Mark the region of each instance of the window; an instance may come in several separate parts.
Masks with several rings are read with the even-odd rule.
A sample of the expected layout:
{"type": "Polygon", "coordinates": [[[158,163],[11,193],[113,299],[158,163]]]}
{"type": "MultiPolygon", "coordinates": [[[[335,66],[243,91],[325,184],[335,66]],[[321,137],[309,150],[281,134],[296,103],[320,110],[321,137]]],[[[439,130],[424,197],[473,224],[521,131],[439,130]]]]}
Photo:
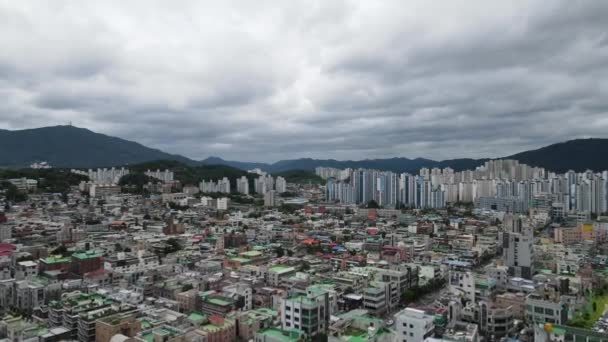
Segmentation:
{"type": "Polygon", "coordinates": [[[545,308],[545,314],[548,315],[554,315],[554,311],[553,309],[545,308]]]}
{"type": "Polygon", "coordinates": [[[409,326],[410,328],[414,328],[413,324],[410,324],[409,326]]]}
{"type": "Polygon", "coordinates": [[[289,306],[285,306],[286,311],[287,310],[291,310],[291,307],[289,306]]]}
{"type": "Polygon", "coordinates": [[[300,312],[299,308],[295,308],[294,311],[295,313],[299,313],[300,312]]]}
{"type": "Polygon", "coordinates": [[[544,309],[541,307],[535,307],[534,310],[535,313],[538,313],[543,314],[544,313],[544,309]]]}
{"type": "Polygon", "coordinates": [[[410,336],[413,337],[414,336],[413,332],[410,332],[410,336]]]}

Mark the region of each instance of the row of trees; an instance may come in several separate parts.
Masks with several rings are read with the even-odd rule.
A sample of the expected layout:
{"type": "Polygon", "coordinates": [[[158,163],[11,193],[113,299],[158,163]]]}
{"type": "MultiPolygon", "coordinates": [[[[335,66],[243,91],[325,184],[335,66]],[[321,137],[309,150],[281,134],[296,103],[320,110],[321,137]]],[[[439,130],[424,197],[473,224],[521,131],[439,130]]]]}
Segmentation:
{"type": "Polygon", "coordinates": [[[401,301],[405,304],[413,302],[421,297],[439,290],[445,286],[446,280],[442,278],[436,278],[431,280],[423,286],[419,286],[413,287],[408,289],[402,293],[401,301]]]}
{"type": "Polygon", "coordinates": [[[7,181],[4,181],[0,182],[0,190],[4,190],[4,195],[7,201],[16,203],[26,201],[28,197],[27,194],[19,191],[16,186],[11,183],[7,181]]]}

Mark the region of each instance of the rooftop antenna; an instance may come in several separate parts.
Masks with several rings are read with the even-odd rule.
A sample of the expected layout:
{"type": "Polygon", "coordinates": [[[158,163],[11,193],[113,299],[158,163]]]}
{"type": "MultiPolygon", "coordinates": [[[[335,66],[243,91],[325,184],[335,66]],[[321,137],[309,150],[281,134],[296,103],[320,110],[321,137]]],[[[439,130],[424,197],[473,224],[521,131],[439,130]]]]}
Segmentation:
{"type": "Polygon", "coordinates": [[[72,122],[71,119],[68,123],[68,126],[72,126],[72,122]]]}

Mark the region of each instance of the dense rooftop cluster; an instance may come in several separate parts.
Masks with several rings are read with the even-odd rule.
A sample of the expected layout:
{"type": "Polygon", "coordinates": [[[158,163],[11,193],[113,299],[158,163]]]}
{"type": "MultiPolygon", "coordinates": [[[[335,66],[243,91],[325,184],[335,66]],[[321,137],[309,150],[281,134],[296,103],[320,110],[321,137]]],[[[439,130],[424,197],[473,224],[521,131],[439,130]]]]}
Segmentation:
{"type": "MultiPolygon", "coordinates": [[[[243,175],[219,177],[223,185],[199,179],[198,185],[183,184],[173,171],[143,171],[146,177],[134,177],[127,169],[71,170],[77,176],[65,191],[57,194],[36,186],[46,180],[24,177],[3,180],[13,186],[0,189],[0,338],[9,341],[375,341],[608,341],[608,218],[602,210],[589,211],[571,201],[579,186],[593,184],[595,197],[606,193],[605,174],[554,174],[510,163],[491,162],[479,170],[454,174],[426,170],[411,178],[412,192],[408,194],[410,174],[400,183],[398,175],[378,171],[318,169],[319,176],[332,179],[326,186],[315,182],[293,183],[261,173],[251,180],[243,175]],[[517,183],[543,177],[524,210],[488,205],[479,198],[498,198],[503,185],[507,166],[517,183]],[[458,183],[475,184],[475,193],[457,185],[471,200],[442,193],[441,205],[416,205],[425,196],[416,189],[446,192],[441,184],[452,184],[456,176],[458,183]],[[143,180],[136,192],[128,182],[143,180]],[[571,179],[571,187],[553,187],[571,179]]],[[[56,172],[48,168],[43,175],[56,172]]]]}

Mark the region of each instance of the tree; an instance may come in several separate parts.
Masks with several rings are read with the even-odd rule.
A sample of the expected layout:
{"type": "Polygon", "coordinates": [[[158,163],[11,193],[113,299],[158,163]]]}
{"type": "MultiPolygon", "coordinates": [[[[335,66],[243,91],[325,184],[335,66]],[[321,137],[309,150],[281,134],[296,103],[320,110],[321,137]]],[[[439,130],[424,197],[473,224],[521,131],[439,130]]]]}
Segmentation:
{"type": "Polygon", "coordinates": [[[190,290],[193,289],[193,285],[188,283],[188,284],[183,285],[182,290],[182,292],[185,292],[190,290]]]}
{"type": "Polygon", "coordinates": [[[370,200],[367,204],[367,208],[373,209],[377,209],[380,208],[379,204],[374,200],[370,200]]]}
{"type": "Polygon", "coordinates": [[[17,203],[22,202],[27,200],[27,194],[20,192],[16,186],[11,183],[7,181],[3,181],[0,185],[0,189],[4,189],[5,191],[5,197],[7,201],[13,202],[17,203]]]}
{"type": "Polygon", "coordinates": [[[174,202],[169,202],[168,205],[170,209],[177,210],[181,210],[183,211],[189,209],[189,206],[185,205],[185,206],[180,205],[174,202]]]}
{"type": "Polygon", "coordinates": [[[178,239],[174,238],[170,238],[166,241],[166,245],[164,249],[164,253],[167,254],[173,253],[178,251],[182,249],[182,247],[178,239]]]}
{"type": "Polygon", "coordinates": [[[284,256],[285,252],[282,246],[279,246],[275,248],[274,251],[278,258],[280,258],[284,256]]]}
{"type": "Polygon", "coordinates": [[[66,246],[62,244],[62,245],[59,246],[50,253],[53,255],[57,255],[66,256],[68,255],[68,251],[66,246]]]}
{"type": "Polygon", "coordinates": [[[34,259],[35,258],[31,255],[23,255],[25,256],[21,256],[16,259],[17,262],[25,261],[29,261],[34,259]]]}
{"type": "Polygon", "coordinates": [[[314,254],[318,252],[322,252],[323,250],[323,249],[320,245],[314,244],[307,246],[307,253],[310,254],[314,254]]]}
{"type": "Polygon", "coordinates": [[[235,307],[238,311],[239,310],[244,308],[246,303],[245,301],[245,297],[243,296],[238,296],[238,297],[235,302],[235,307]]]}
{"type": "Polygon", "coordinates": [[[406,303],[409,303],[413,301],[417,298],[417,294],[415,290],[412,288],[405,290],[402,295],[402,301],[406,303]]]}
{"type": "Polygon", "coordinates": [[[313,337],[312,340],[314,342],[327,342],[328,340],[328,336],[326,334],[322,333],[319,333],[313,337]]]}
{"type": "Polygon", "coordinates": [[[287,249],[287,255],[290,257],[292,257],[294,253],[291,249],[287,249]]]}
{"type": "Polygon", "coordinates": [[[146,186],[150,183],[155,184],[161,182],[161,181],[155,178],[146,175],[143,173],[139,172],[137,173],[131,173],[121,177],[119,181],[119,185],[121,186],[121,192],[125,193],[141,194],[146,195],[150,193],[146,186]]]}

